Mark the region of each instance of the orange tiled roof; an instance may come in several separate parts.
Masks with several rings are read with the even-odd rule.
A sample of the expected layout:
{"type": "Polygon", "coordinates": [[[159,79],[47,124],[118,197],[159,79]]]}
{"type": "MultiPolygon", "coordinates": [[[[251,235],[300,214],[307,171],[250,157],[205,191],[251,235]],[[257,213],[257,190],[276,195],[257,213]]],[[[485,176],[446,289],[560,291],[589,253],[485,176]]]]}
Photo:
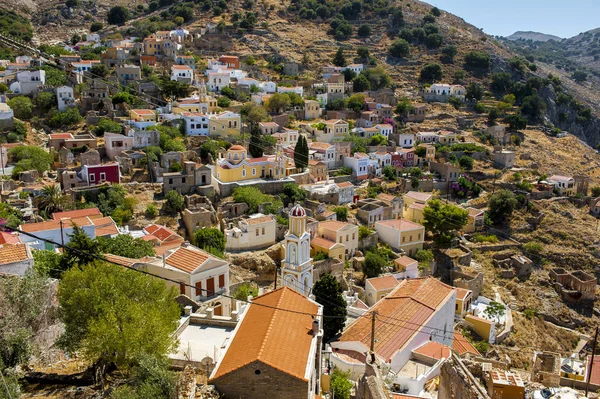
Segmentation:
{"type": "Polygon", "coordinates": [[[192,273],[205,262],[210,258],[214,258],[213,256],[197,248],[180,247],[167,256],[165,261],[169,265],[185,272],[192,273]]]}
{"type": "Polygon", "coordinates": [[[391,275],[386,275],[388,276],[377,277],[368,279],[367,281],[378,291],[392,288],[399,284],[395,277],[391,275]]]}
{"type": "Polygon", "coordinates": [[[155,114],[155,112],[149,109],[133,109],[131,111],[139,115],[149,115],[154,116],[155,114]]]}
{"type": "Polygon", "coordinates": [[[453,345],[452,349],[460,355],[463,355],[467,353],[470,353],[476,356],[482,356],[473,345],[459,332],[455,330],[454,335],[453,345]]]}
{"type": "Polygon", "coordinates": [[[96,228],[96,236],[100,236],[113,235],[119,234],[118,228],[115,223],[111,217],[104,217],[100,218],[92,219],[92,222],[96,228]]]}
{"type": "Polygon", "coordinates": [[[73,137],[73,135],[69,133],[55,133],[49,135],[50,139],[72,139],[73,137]]]}
{"type": "Polygon", "coordinates": [[[472,291],[461,288],[456,288],[457,294],[457,300],[461,300],[465,299],[469,292],[471,292],[472,291]]]}
{"type": "MultiPolygon", "coordinates": [[[[404,280],[390,293],[371,308],[368,312],[377,312],[379,317],[376,321],[376,335],[375,352],[387,361],[391,360],[395,353],[403,348],[421,329],[429,319],[448,299],[453,292],[453,288],[430,276],[429,278],[404,280]]],[[[371,339],[371,317],[361,317],[349,326],[340,338],[340,342],[360,342],[365,348],[369,348],[371,339]]]]}
{"type": "Polygon", "coordinates": [[[343,182],[341,183],[337,183],[337,186],[340,188],[344,188],[352,186],[355,186],[352,183],[348,182],[343,182]]]}
{"type": "Polygon", "coordinates": [[[483,210],[471,207],[468,207],[467,210],[468,211],[470,216],[475,217],[479,216],[483,216],[485,212],[483,210]]]}
{"type": "Polygon", "coordinates": [[[4,232],[0,231],[0,244],[20,244],[21,242],[19,235],[12,233],[4,232]]]}
{"type": "Polygon", "coordinates": [[[334,221],[330,220],[332,221],[327,221],[319,222],[319,227],[321,227],[334,231],[338,231],[346,227],[346,226],[350,226],[350,224],[346,222],[336,221],[334,221]]]}
{"type": "Polygon", "coordinates": [[[86,208],[88,209],[83,209],[61,212],[56,212],[52,214],[52,220],[60,220],[66,218],[78,218],[87,216],[91,219],[104,216],[101,213],[98,208],[86,208]]]}
{"type": "Polygon", "coordinates": [[[267,216],[263,216],[251,218],[244,219],[248,225],[252,225],[269,222],[274,221],[274,217],[271,215],[265,215],[267,216]]]}
{"type": "Polygon", "coordinates": [[[394,260],[395,265],[398,266],[397,269],[399,268],[406,271],[406,267],[412,264],[417,262],[418,261],[407,256],[401,256],[401,257],[394,260]]]}
{"type": "Polygon", "coordinates": [[[314,142],[310,144],[310,148],[313,149],[322,150],[326,150],[332,147],[332,145],[328,143],[316,142],[314,142]]]}
{"type": "Polygon", "coordinates": [[[24,261],[30,258],[25,244],[5,244],[0,246],[0,265],[4,265],[19,262],[24,261]]]}
{"type": "Polygon", "coordinates": [[[400,231],[413,230],[419,228],[423,228],[423,226],[419,224],[406,219],[399,219],[395,220],[387,220],[376,222],[378,224],[390,227],[400,231]]]}
{"type": "Polygon", "coordinates": [[[439,360],[443,358],[449,359],[451,352],[451,348],[447,346],[434,341],[429,341],[423,345],[413,351],[413,352],[432,358],[439,360]]]}
{"type": "MultiPolygon", "coordinates": [[[[25,223],[20,226],[21,230],[25,232],[32,233],[43,231],[60,229],[60,220],[51,220],[49,221],[40,222],[34,223],[25,223]]],[[[63,224],[63,228],[71,228],[75,224],[79,227],[88,226],[92,225],[92,221],[87,217],[67,219],[62,220],[63,224]]]]}
{"type": "Polygon", "coordinates": [[[149,226],[144,229],[149,235],[152,235],[162,242],[167,240],[169,238],[175,237],[179,238],[183,240],[180,236],[173,231],[169,229],[164,226],[154,224],[149,226]]]}
{"type": "Polygon", "coordinates": [[[320,237],[316,237],[312,239],[311,240],[311,245],[313,245],[324,248],[331,249],[336,243],[327,239],[320,237]]]}
{"type": "Polygon", "coordinates": [[[258,297],[253,300],[245,314],[224,356],[218,365],[213,381],[245,366],[255,361],[263,363],[301,380],[306,381],[305,373],[313,338],[311,333],[313,317],[318,314],[318,306],[313,302],[297,292],[287,287],[283,287],[258,297]],[[299,314],[278,309],[293,310],[299,314]],[[271,307],[260,306],[266,305],[271,307]]]}
{"type": "Polygon", "coordinates": [[[425,202],[432,198],[432,194],[428,193],[412,191],[410,191],[404,195],[407,197],[412,198],[418,201],[425,202]]]}

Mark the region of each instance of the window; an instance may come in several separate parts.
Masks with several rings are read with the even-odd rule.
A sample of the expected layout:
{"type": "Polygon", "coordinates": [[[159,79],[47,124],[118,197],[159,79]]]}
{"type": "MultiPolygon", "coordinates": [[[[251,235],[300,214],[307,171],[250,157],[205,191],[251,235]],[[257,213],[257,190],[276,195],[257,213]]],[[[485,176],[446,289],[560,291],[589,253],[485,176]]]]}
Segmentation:
{"type": "Polygon", "coordinates": [[[255,176],[256,174],[256,170],[254,167],[252,170],[252,175],[255,176]]]}
{"type": "Polygon", "coordinates": [[[102,173],[104,172],[100,173],[100,180],[106,180],[106,173],[102,173]]]}
{"type": "Polygon", "coordinates": [[[402,238],[402,242],[404,243],[406,238],[404,235],[402,238]]]}
{"type": "Polygon", "coordinates": [[[255,234],[258,238],[259,235],[259,231],[260,230],[256,229],[255,234]]]}
{"type": "Polygon", "coordinates": [[[342,237],[339,238],[339,243],[342,243],[342,237]]]}
{"type": "Polygon", "coordinates": [[[91,182],[95,182],[96,178],[95,174],[89,174],[89,181],[91,182]]]}
{"type": "Polygon", "coordinates": [[[265,227],[262,227],[262,235],[265,235],[265,227]]]}
{"type": "Polygon", "coordinates": [[[246,171],[244,168],[242,171],[242,177],[246,177],[246,171]]]}
{"type": "Polygon", "coordinates": [[[352,236],[352,240],[355,240],[355,233],[353,233],[352,236]]]}

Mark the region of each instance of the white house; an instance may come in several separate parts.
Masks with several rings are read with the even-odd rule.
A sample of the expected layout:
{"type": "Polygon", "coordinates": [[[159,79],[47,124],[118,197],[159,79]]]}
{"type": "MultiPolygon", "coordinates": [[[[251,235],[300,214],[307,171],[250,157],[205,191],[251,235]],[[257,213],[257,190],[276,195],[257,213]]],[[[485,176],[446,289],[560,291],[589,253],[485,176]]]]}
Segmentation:
{"type": "Polygon", "coordinates": [[[126,136],[121,134],[115,133],[105,132],[104,137],[106,154],[109,159],[114,161],[116,156],[120,156],[123,151],[132,150],[134,147],[134,136],[126,136]]]}
{"type": "Polygon", "coordinates": [[[44,86],[46,81],[46,71],[42,70],[38,70],[34,71],[23,71],[16,74],[17,81],[10,85],[10,90],[14,93],[22,94],[27,95],[31,94],[37,91],[39,87],[44,86]]]}
{"type": "Polygon", "coordinates": [[[391,165],[392,161],[392,157],[390,153],[386,152],[374,152],[370,154],[371,159],[374,159],[378,161],[378,168],[383,168],[386,166],[391,165]]]}
{"type": "Polygon", "coordinates": [[[564,196],[571,196],[575,194],[576,188],[575,181],[573,177],[557,175],[552,175],[547,181],[554,185],[555,189],[559,191],[559,195],[564,196]]]}
{"type": "Polygon", "coordinates": [[[353,376],[364,372],[365,354],[369,351],[371,343],[371,313],[376,313],[374,354],[383,367],[389,367],[391,373],[396,374],[396,381],[412,395],[418,395],[426,379],[419,377],[415,371],[420,364],[422,369],[435,372],[437,361],[429,363],[427,367],[422,367],[419,357],[413,353],[431,341],[451,348],[454,337],[454,316],[456,297],[456,290],[434,278],[404,279],[387,295],[367,311],[364,316],[359,318],[346,328],[339,339],[331,344],[333,351],[331,358],[333,365],[344,371],[351,371],[353,376]],[[414,371],[408,373],[405,366],[414,371]]]}
{"type": "Polygon", "coordinates": [[[321,161],[326,164],[328,169],[331,169],[335,167],[336,158],[335,155],[335,147],[333,144],[318,142],[313,142],[309,144],[309,150],[314,151],[313,159],[321,161]]]}
{"type": "Polygon", "coordinates": [[[14,113],[7,103],[1,102],[0,103],[0,127],[4,127],[8,128],[13,126],[14,121],[14,113]]]}
{"type": "Polygon", "coordinates": [[[205,114],[199,113],[195,113],[187,112],[182,114],[184,120],[186,125],[186,134],[192,136],[209,136],[209,116],[205,114]]]}
{"type": "Polygon", "coordinates": [[[76,105],[74,95],[73,88],[69,86],[61,86],[56,88],[56,92],[58,107],[57,105],[58,110],[62,112],[69,107],[73,107],[76,105]]]}
{"type": "Polygon", "coordinates": [[[289,87],[278,86],[277,88],[277,92],[282,93],[295,93],[301,96],[303,96],[303,86],[289,87]]]}
{"type": "Polygon", "coordinates": [[[265,248],[274,244],[276,239],[276,218],[272,215],[255,214],[243,219],[238,222],[237,226],[232,223],[224,231],[226,242],[226,249],[229,251],[245,251],[255,249],[265,248]]]}
{"type": "Polygon", "coordinates": [[[350,157],[344,157],[344,167],[348,167],[353,170],[353,175],[356,176],[356,180],[365,180],[368,176],[368,164],[369,158],[367,154],[361,153],[356,153],[350,157]]]}
{"type": "Polygon", "coordinates": [[[393,134],[393,126],[389,124],[378,124],[373,127],[378,130],[378,134],[380,134],[387,138],[392,134],[393,134]]]}
{"type": "Polygon", "coordinates": [[[207,86],[210,91],[215,92],[220,92],[224,87],[229,86],[230,80],[230,75],[227,73],[209,71],[208,76],[207,86]]]}
{"type": "Polygon", "coordinates": [[[394,276],[397,279],[417,278],[419,273],[418,266],[418,261],[412,258],[406,256],[402,256],[394,260],[394,265],[395,269],[394,276]]]}
{"type": "MultiPolygon", "coordinates": [[[[229,263],[217,257],[189,244],[184,244],[179,247],[167,250],[162,258],[148,264],[148,271],[181,283],[177,284],[168,282],[169,285],[176,285],[180,293],[200,302],[211,300],[222,294],[229,295],[229,263]]],[[[221,310],[226,314],[231,313],[226,309],[221,310]]]]}
{"type": "Polygon", "coordinates": [[[259,88],[260,88],[262,92],[267,93],[275,93],[277,90],[277,86],[275,82],[269,81],[265,81],[267,82],[262,82],[259,84],[259,88]]]}
{"type": "Polygon", "coordinates": [[[192,68],[186,65],[172,65],[171,68],[171,75],[170,80],[175,81],[182,82],[190,84],[193,82],[194,76],[194,72],[192,68]]]}
{"type": "Polygon", "coordinates": [[[404,148],[412,148],[414,145],[414,141],[415,137],[414,134],[410,133],[401,133],[397,136],[399,136],[399,140],[398,145],[404,148]]]}
{"type": "Polygon", "coordinates": [[[357,75],[361,73],[363,71],[364,67],[364,65],[362,64],[350,64],[343,68],[341,69],[344,70],[351,70],[357,74],[357,75]]]}
{"type": "Polygon", "coordinates": [[[99,43],[100,41],[100,35],[96,33],[89,33],[87,34],[86,35],[86,41],[90,42],[94,42],[99,43]]]}

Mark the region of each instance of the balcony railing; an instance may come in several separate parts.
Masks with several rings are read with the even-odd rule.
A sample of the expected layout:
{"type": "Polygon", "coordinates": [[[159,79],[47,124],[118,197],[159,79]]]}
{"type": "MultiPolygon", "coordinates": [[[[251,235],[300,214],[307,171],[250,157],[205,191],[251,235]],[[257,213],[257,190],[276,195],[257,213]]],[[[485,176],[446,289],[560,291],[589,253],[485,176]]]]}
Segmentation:
{"type": "Polygon", "coordinates": [[[213,294],[205,292],[207,291],[202,291],[206,293],[205,295],[197,295],[196,297],[197,301],[202,302],[204,302],[215,298],[222,294],[226,293],[226,289],[224,287],[217,289],[213,294]]]}

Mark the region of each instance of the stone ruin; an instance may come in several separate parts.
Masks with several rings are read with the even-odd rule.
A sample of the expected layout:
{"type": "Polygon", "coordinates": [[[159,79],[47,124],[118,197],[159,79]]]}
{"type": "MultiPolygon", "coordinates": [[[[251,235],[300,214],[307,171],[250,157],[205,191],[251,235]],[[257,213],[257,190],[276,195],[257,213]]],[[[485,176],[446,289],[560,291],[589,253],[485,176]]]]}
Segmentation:
{"type": "Polygon", "coordinates": [[[495,254],[493,261],[493,265],[501,269],[500,276],[503,278],[511,279],[515,277],[519,278],[521,280],[526,280],[531,276],[533,262],[528,258],[522,255],[500,254],[495,254]]]}
{"type": "Polygon", "coordinates": [[[557,292],[564,300],[572,302],[585,301],[594,301],[596,297],[595,292],[597,283],[597,279],[591,275],[579,270],[573,272],[569,272],[562,268],[554,268],[549,272],[554,287],[557,292]]]}

